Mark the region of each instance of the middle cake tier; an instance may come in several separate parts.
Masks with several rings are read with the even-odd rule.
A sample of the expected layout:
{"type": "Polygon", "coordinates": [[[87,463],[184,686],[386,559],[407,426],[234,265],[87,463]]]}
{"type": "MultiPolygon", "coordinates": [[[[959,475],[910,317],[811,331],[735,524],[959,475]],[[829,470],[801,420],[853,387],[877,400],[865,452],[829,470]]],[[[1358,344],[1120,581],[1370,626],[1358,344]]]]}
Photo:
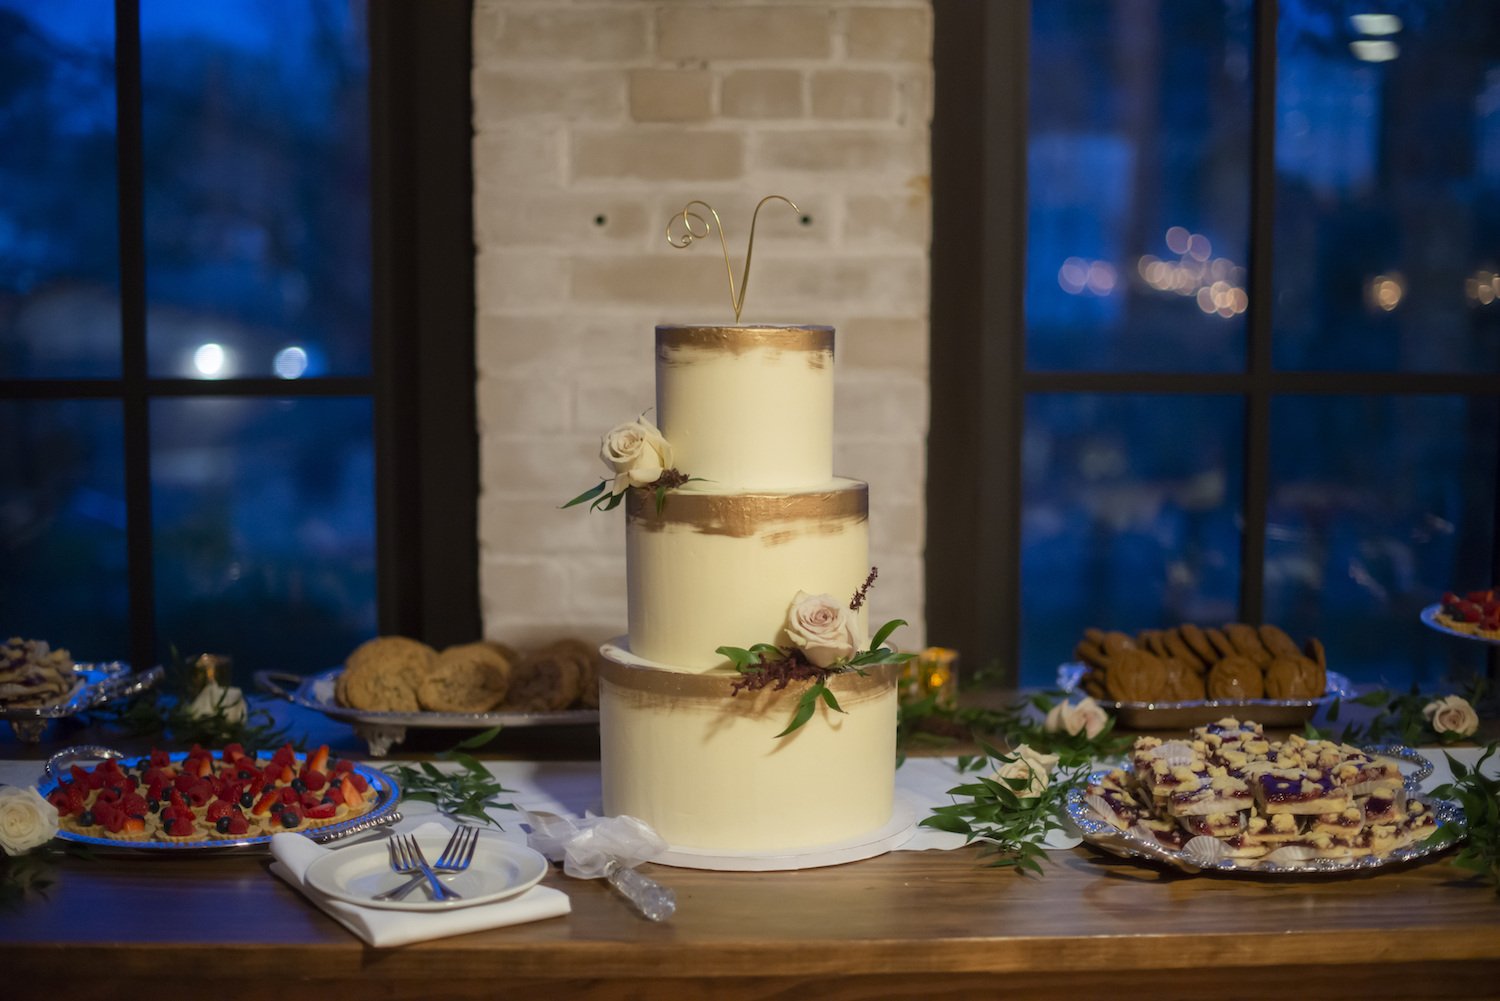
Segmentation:
{"type": "MultiPolygon", "coordinates": [[[[868,488],[864,482],[839,478],[820,488],[807,490],[730,492],[695,489],[696,483],[670,492],[659,512],[653,491],[630,491],[626,504],[629,639],[631,651],[639,658],[697,673],[730,663],[715,650],[722,645],[748,648],[757,642],[790,645],[784,630],[789,607],[798,591],[850,600],[868,574],[868,488]]],[[[858,611],[858,639],[867,642],[867,612],[858,611]]]]}

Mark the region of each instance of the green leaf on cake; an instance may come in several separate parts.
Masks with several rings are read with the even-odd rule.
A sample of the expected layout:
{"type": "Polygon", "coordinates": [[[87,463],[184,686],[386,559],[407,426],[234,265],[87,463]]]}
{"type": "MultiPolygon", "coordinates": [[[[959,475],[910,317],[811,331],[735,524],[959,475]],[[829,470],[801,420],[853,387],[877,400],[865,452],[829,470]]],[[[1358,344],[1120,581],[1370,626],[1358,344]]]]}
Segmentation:
{"type": "Polygon", "coordinates": [[[839,705],[831,690],[825,684],[821,683],[813,689],[820,693],[822,698],[829,708],[841,713],[845,712],[839,705]]]}
{"type": "Polygon", "coordinates": [[[907,624],[905,620],[896,619],[888,622],[877,632],[871,641],[869,649],[871,653],[877,652],[886,639],[899,627],[907,624]]]}
{"type": "Polygon", "coordinates": [[[756,656],[749,651],[740,648],[728,646],[717,647],[715,652],[724,657],[728,658],[734,665],[736,669],[742,671],[756,664],[756,656]]]}
{"type": "Polygon", "coordinates": [[[606,488],[610,481],[608,480],[603,480],[596,486],[579,495],[562,506],[563,509],[579,504],[596,497],[606,488]]]}
{"type": "Polygon", "coordinates": [[[799,700],[798,707],[791,722],[787,728],[775,736],[778,738],[783,737],[797,730],[810,720],[815,710],[818,695],[816,686],[803,693],[799,700]]]}

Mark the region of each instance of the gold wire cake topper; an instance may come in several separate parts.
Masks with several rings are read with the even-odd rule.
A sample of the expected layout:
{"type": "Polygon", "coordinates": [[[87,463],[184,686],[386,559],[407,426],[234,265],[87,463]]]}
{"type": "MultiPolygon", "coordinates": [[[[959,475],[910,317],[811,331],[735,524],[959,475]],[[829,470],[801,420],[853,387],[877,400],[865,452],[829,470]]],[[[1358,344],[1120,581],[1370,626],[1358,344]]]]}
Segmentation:
{"type": "Polygon", "coordinates": [[[770,200],[783,200],[796,211],[801,212],[791,200],[779,195],[768,195],[757,204],[753,215],[742,276],[737,295],[722,223],[716,211],[707,203],[700,200],[690,201],[681,212],[671,218],[667,224],[665,233],[668,244],[677,249],[686,249],[696,240],[708,237],[711,230],[705,218],[690,210],[695,206],[702,206],[712,215],[720,236],[731,294],[731,305],[735,314],[735,323],[739,324],[750,270],[756,221],[761,207],[770,200]],[[685,230],[680,243],[675,241],[672,234],[672,226],[680,217],[683,221],[685,230]],[[702,228],[701,234],[693,229],[692,220],[696,220],[702,228]]]}

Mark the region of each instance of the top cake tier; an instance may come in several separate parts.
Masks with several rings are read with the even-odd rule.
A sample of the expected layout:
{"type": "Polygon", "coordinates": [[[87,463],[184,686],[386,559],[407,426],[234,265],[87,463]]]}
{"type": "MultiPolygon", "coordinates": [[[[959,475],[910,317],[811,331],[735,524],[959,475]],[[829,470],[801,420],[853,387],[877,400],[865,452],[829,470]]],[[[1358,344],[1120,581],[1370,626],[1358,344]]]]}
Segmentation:
{"type": "Polygon", "coordinates": [[[833,360],[834,328],[825,326],[758,326],[662,325],[656,327],[656,406],[660,429],[673,448],[676,469],[728,489],[796,489],[822,485],[832,480],[833,360]]]}

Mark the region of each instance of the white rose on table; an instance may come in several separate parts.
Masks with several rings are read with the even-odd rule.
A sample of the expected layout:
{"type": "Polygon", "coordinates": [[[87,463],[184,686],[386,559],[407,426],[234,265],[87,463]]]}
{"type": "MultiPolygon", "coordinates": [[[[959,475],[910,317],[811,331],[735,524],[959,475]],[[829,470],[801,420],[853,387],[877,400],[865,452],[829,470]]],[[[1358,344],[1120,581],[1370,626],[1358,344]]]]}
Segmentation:
{"type": "Polygon", "coordinates": [[[618,494],[632,486],[642,486],[656,481],[665,470],[673,467],[673,449],[659,431],[643,414],[638,420],[616,426],[604,436],[601,446],[601,459],[616,475],[610,489],[610,494],[618,494]]]}
{"type": "Polygon", "coordinates": [[[241,722],[247,717],[247,706],[241,689],[237,687],[226,688],[214,682],[210,681],[187,707],[188,714],[195,719],[211,716],[221,708],[224,718],[231,722],[241,722]]]}
{"type": "Polygon", "coordinates": [[[1030,780],[1025,788],[1015,792],[1019,798],[1034,798],[1041,795],[1049,783],[1051,770],[1059,760],[1059,756],[1054,754],[1041,754],[1025,744],[1019,746],[1011,753],[1018,759],[1005,763],[990,777],[996,781],[1007,779],[1030,780]]]}
{"type": "Polygon", "coordinates": [[[1477,730],[1479,721],[1476,712],[1466,700],[1457,695],[1451,695],[1443,699],[1435,700],[1423,707],[1423,716],[1428,720],[1434,731],[1440,734],[1450,733],[1457,737],[1466,737],[1471,735],[1477,730]]]}
{"type": "Polygon", "coordinates": [[[1108,715],[1090,695],[1074,705],[1065,701],[1055,706],[1048,712],[1043,728],[1049,732],[1065,732],[1075,735],[1082,732],[1090,739],[1097,737],[1108,723],[1108,715]]]}
{"type": "Polygon", "coordinates": [[[19,856],[52,839],[58,831],[58,810],[33,788],[24,789],[12,786],[0,787],[0,846],[8,856],[19,856]]]}
{"type": "Polygon", "coordinates": [[[800,590],[793,600],[788,613],[786,631],[790,640],[803,651],[809,662],[819,667],[827,667],[837,659],[853,657],[860,647],[855,634],[856,624],[855,617],[843,602],[828,594],[811,595],[800,590]]]}

